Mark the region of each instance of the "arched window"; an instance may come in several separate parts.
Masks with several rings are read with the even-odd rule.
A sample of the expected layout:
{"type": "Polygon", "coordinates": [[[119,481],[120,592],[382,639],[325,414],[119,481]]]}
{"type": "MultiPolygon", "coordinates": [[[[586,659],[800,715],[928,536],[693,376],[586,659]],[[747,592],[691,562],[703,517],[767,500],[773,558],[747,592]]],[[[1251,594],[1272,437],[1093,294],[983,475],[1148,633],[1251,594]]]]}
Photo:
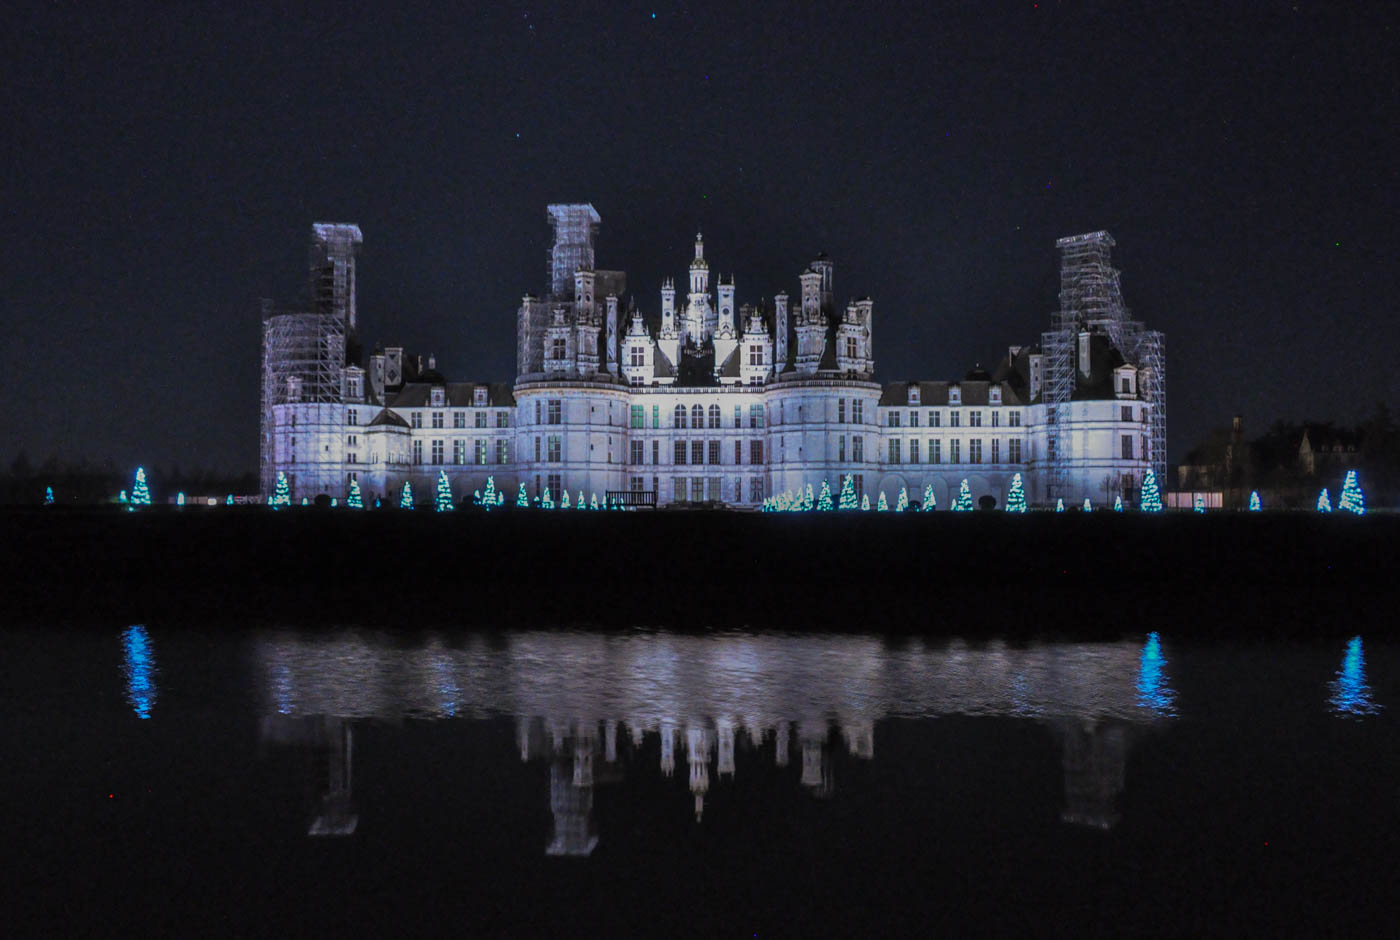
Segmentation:
{"type": "Polygon", "coordinates": [[[696,428],[704,428],[704,411],[703,406],[697,404],[692,407],[691,414],[692,426],[696,428]]]}
{"type": "Polygon", "coordinates": [[[718,404],[713,404],[709,406],[708,412],[709,428],[719,428],[721,425],[721,412],[718,404]]]}
{"type": "Polygon", "coordinates": [[[674,426],[677,428],[686,428],[686,411],[685,406],[677,404],[674,410],[674,426]]]}

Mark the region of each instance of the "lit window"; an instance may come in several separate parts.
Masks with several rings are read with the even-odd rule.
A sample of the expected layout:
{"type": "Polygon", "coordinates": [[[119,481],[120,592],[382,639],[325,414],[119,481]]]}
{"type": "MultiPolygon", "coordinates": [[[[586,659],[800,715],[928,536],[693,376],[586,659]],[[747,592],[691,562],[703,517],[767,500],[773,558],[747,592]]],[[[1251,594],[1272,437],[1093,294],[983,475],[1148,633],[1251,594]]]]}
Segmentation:
{"type": "Polygon", "coordinates": [[[644,428],[645,424],[645,415],[644,406],[640,405],[632,405],[630,409],[630,427],[638,429],[644,428]]]}
{"type": "Polygon", "coordinates": [[[475,440],[474,445],[475,463],[478,465],[485,465],[487,461],[487,445],[485,440],[475,440]]]}
{"type": "Polygon", "coordinates": [[[764,426],[764,409],[762,404],[754,404],[750,406],[749,417],[749,425],[753,428],[760,428],[764,426]]]}
{"type": "Polygon", "coordinates": [[[486,411],[479,410],[474,412],[474,427],[485,429],[488,425],[488,417],[486,411]]]}

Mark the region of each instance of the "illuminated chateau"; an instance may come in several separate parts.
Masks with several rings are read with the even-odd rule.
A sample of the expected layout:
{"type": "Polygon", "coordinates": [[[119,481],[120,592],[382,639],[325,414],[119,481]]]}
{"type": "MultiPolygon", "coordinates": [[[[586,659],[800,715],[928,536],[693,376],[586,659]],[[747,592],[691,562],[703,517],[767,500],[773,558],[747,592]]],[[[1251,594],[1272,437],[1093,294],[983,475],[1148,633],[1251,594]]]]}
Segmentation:
{"type": "Polygon", "coordinates": [[[1038,346],[1012,345],[993,370],[975,367],[959,380],[876,382],[873,301],[865,297],[837,304],[834,263],[823,254],[800,273],[794,297],[778,287],[770,302],[741,303],[734,278],[712,277],[703,237],[697,233],[683,298],[670,277],[662,283],[654,315],[628,288],[625,272],[597,267],[594,246],[601,218],[590,204],[549,206],[554,236],[548,286],[524,296],[516,313],[517,373],[514,384],[449,381],[434,362],[390,346],[363,357],[358,344],[355,275],[361,231],[354,225],[316,224],[311,233],[311,307],[291,311],[263,302],[261,486],[267,497],[280,471],[290,480],[293,499],[344,498],[355,480],[367,500],[396,494],[409,482],[425,496],[445,470],[458,502],[484,488],[489,477],[511,497],[523,483],[529,496],[632,492],[638,502],[719,504],[756,509],[768,495],[829,484],[834,494],[850,476],[857,496],[885,494],[891,506],[902,489],[916,504],[929,489],[940,507],[948,507],[965,479],[975,501],[990,497],[1000,507],[1018,471],[1032,503],[1133,501],[1148,467],[1165,480],[1165,373],[1162,335],[1129,318],[1109,255],[1114,240],[1104,231],[1061,239],[1061,304],[1038,346]]]}

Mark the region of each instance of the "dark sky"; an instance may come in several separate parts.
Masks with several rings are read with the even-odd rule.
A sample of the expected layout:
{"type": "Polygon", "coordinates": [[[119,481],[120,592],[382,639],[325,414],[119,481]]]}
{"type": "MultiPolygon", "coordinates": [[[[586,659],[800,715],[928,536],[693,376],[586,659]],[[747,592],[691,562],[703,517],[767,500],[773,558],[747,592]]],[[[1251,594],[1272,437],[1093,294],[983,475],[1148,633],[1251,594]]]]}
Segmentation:
{"type": "Polygon", "coordinates": [[[0,459],[60,457],[241,471],[256,468],[260,296],[294,301],[304,290],[307,232],[312,221],[357,222],[365,232],[359,287],[363,339],[435,353],[449,379],[513,379],[515,309],[523,292],[545,287],[549,201],[592,201],[603,218],[598,265],[625,269],[643,312],[656,316],[661,277],[684,278],[696,226],[703,227],[712,271],[736,274],[740,303],[796,290],[801,267],[820,250],[835,258],[837,295],[875,298],[875,351],[881,380],[952,378],[1045,330],[1058,291],[1055,237],[1103,228],[1114,233],[1127,301],[1135,315],[1167,333],[1170,459],[1238,411],[1253,432],[1280,417],[1355,420],[1379,398],[1398,397],[1400,74],[1394,8],[1385,3],[866,3],[657,3],[453,4],[411,13],[397,5],[47,4],[9,13],[1,45],[0,287],[7,394],[0,459]]]}

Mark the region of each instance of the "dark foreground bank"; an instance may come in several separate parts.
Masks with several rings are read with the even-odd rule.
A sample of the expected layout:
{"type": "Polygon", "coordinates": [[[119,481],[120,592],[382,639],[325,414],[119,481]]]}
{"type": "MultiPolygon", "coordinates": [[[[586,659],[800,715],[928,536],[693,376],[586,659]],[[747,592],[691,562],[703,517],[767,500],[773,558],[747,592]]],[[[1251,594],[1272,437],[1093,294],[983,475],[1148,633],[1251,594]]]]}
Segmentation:
{"type": "Polygon", "coordinates": [[[2,541],[5,603],[12,616],[73,622],[117,616],[135,619],[177,615],[236,621],[318,623],[369,622],[399,629],[453,625],[485,629],[586,624],[617,627],[824,629],[919,633],[1106,636],[1148,628],[1211,634],[1311,635],[1385,629],[1400,595],[1394,564],[1400,518],[1251,514],[1168,515],[948,513],[928,514],[536,513],[285,511],[223,509],[83,512],[11,510],[2,517],[10,537],[2,541]]]}

